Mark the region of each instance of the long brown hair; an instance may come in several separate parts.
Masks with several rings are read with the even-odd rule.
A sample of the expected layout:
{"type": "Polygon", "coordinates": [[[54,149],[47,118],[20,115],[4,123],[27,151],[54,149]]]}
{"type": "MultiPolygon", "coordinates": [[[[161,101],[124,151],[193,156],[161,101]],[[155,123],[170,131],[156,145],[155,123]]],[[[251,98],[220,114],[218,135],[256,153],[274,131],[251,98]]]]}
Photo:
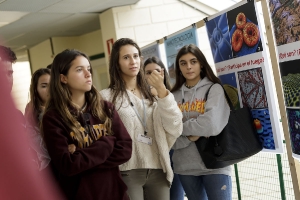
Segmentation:
{"type": "MultiPolygon", "coordinates": [[[[135,43],[132,39],[126,38],[122,38],[118,40],[113,44],[113,45],[109,62],[109,67],[110,83],[109,87],[112,91],[113,93],[112,103],[115,104],[116,100],[119,95],[121,95],[123,102],[123,99],[124,95],[128,96],[126,89],[126,85],[124,80],[123,79],[122,74],[119,63],[119,55],[121,47],[127,45],[131,45],[135,47],[138,51],[139,56],[141,59],[141,52],[139,47],[136,42],[135,43]]],[[[151,92],[148,85],[145,80],[144,75],[144,71],[142,65],[142,60],[140,63],[140,70],[137,76],[137,84],[140,89],[142,94],[146,99],[150,100],[151,104],[153,104],[154,100],[155,100],[151,93],[151,92]]]]}
{"type": "Polygon", "coordinates": [[[144,63],[144,69],[143,67],[144,71],[147,65],[152,63],[156,64],[161,67],[164,71],[164,84],[166,87],[166,89],[171,90],[171,86],[169,80],[169,76],[168,72],[167,72],[165,67],[161,60],[157,57],[153,56],[155,57],[151,57],[147,59],[144,63]]]}
{"type": "Polygon", "coordinates": [[[39,126],[40,125],[39,116],[40,115],[42,111],[41,107],[43,104],[43,102],[39,94],[37,89],[38,87],[38,82],[40,77],[47,74],[50,76],[50,70],[46,68],[39,68],[41,69],[36,70],[32,76],[30,86],[30,102],[28,103],[28,107],[26,111],[26,118],[32,123],[39,126]]]}
{"type": "MultiPolygon", "coordinates": [[[[73,61],[79,56],[83,56],[90,62],[87,56],[83,53],[79,51],[67,49],[55,56],[54,60],[52,64],[51,73],[50,85],[49,90],[49,98],[45,110],[45,114],[50,110],[55,109],[61,116],[63,121],[71,131],[75,132],[75,137],[79,142],[83,141],[83,137],[79,131],[80,125],[77,121],[75,116],[70,112],[70,108],[80,109],[75,105],[73,104],[71,98],[72,94],[68,87],[68,85],[61,82],[60,75],[62,74],[66,76],[68,73],[73,61]]],[[[111,134],[111,120],[108,115],[103,109],[103,102],[101,98],[99,93],[93,85],[92,86],[91,90],[85,93],[85,96],[88,107],[90,107],[91,113],[93,116],[98,118],[102,121],[104,121],[104,125],[108,133],[111,134]]],[[[92,67],[90,65],[90,73],[93,74],[92,67]]]]}
{"type": "Polygon", "coordinates": [[[200,74],[201,79],[204,79],[202,78],[206,77],[212,82],[221,84],[221,83],[218,77],[216,77],[216,76],[212,70],[205,57],[201,50],[195,45],[194,44],[190,44],[182,47],[179,51],[176,57],[175,64],[175,70],[176,80],[174,86],[171,91],[172,92],[174,92],[180,89],[181,87],[186,81],[185,77],[182,74],[179,67],[179,59],[184,55],[188,53],[190,53],[194,55],[200,63],[201,67],[202,66],[200,74]]]}

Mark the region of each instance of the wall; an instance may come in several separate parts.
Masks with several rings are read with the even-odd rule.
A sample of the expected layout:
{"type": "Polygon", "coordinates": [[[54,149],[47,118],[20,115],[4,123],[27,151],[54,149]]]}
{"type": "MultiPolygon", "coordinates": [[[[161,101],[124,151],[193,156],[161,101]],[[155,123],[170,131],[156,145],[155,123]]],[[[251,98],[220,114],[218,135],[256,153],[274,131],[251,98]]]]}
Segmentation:
{"type": "Polygon", "coordinates": [[[31,71],[32,73],[37,70],[37,69],[46,67],[48,64],[52,63],[53,58],[52,57],[51,45],[50,44],[50,39],[48,39],[43,42],[29,49],[30,61],[31,71]]]}
{"type": "Polygon", "coordinates": [[[117,38],[116,31],[116,22],[113,13],[113,9],[108,9],[108,10],[104,12],[99,15],[100,25],[102,32],[102,39],[104,50],[105,56],[105,60],[107,64],[107,68],[108,68],[109,58],[110,55],[109,54],[107,46],[107,41],[111,39],[115,42],[117,38]]]}
{"type": "MultiPolygon", "coordinates": [[[[80,36],[78,42],[79,40],[79,49],[83,52],[87,54],[89,56],[93,56],[95,55],[104,53],[104,47],[102,37],[102,30],[99,30],[80,36]]],[[[93,77],[93,83],[95,87],[99,90],[106,88],[107,88],[108,84],[107,69],[105,58],[105,57],[94,60],[91,60],[91,64],[93,68],[94,72],[93,77]],[[104,77],[103,79],[103,75],[104,73],[104,77]]]]}
{"type": "Polygon", "coordinates": [[[66,49],[80,49],[80,45],[78,41],[79,41],[80,36],[78,37],[52,37],[52,43],[53,47],[54,55],[56,55],[66,49]]]}
{"type": "MultiPolygon", "coordinates": [[[[198,11],[188,6],[177,0],[140,0],[139,2],[133,5],[112,8],[100,14],[100,25],[103,31],[103,44],[110,38],[118,39],[125,37],[131,38],[137,42],[140,47],[146,46],[146,45],[191,25],[208,16],[203,13],[198,11]]],[[[205,29],[202,28],[197,30],[199,38],[199,45],[204,54],[207,58],[209,63],[214,66],[210,48],[205,29]],[[203,41],[200,39],[206,37],[203,41]]],[[[209,9],[193,0],[184,2],[193,3],[200,9],[212,14],[215,10],[207,10],[209,9]]],[[[166,65],[165,52],[161,50],[162,56],[162,60],[166,65]]],[[[107,53],[106,48],[104,53],[107,53]]],[[[108,64],[108,57],[106,61],[108,64]]]]}
{"type": "MultiPolygon", "coordinates": [[[[116,30],[117,38],[125,37],[129,37],[135,40],[141,47],[153,42],[154,41],[162,38],[201,20],[206,17],[206,15],[184,4],[177,0],[141,0],[134,5],[129,6],[117,7],[112,9],[114,17],[114,21],[116,30]]],[[[101,27],[103,27],[101,23],[101,27]]]]}
{"type": "Polygon", "coordinates": [[[102,37],[102,30],[97,30],[86,34],[79,37],[79,45],[80,50],[84,52],[88,55],[90,56],[105,52],[104,51],[104,47],[102,37]]]}

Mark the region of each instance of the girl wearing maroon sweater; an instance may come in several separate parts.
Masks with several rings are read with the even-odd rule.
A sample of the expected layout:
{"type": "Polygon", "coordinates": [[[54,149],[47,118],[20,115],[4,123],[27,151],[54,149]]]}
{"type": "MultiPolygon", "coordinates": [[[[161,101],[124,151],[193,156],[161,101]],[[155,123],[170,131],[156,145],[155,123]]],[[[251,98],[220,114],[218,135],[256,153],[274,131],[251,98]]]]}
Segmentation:
{"type": "Polygon", "coordinates": [[[48,100],[42,122],[42,128],[45,142],[56,172],[58,180],[63,191],[68,199],[88,200],[92,199],[119,200],[128,200],[126,193],[127,188],[121,177],[118,166],[129,160],[131,156],[132,142],[130,137],[113,105],[101,99],[100,95],[92,84],[92,69],[87,56],[79,51],[73,50],[65,50],[54,58],[51,71],[50,87],[49,89],[50,95],[48,100]]]}

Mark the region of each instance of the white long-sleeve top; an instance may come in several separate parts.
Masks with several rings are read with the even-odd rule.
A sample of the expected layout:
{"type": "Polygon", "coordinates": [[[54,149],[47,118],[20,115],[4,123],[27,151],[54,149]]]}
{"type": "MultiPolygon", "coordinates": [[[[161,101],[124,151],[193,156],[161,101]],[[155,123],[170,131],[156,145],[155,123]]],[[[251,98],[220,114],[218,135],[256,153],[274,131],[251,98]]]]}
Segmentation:
{"type": "MultiPolygon", "coordinates": [[[[125,171],[135,169],[162,169],[166,174],[166,179],[171,183],[173,179],[173,172],[170,163],[169,151],[175,142],[177,138],[181,135],[183,127],[182,124],[182,114],[174,98],[173,94],[169,92],[167,96],[163,98],[157,98],[158,100],[151,105],[148,100],[144,99],[147,119],[147,136],[152,138],[152,145],[145,144],[137,140],[139,134],[144,134],[144,128],[142,123],[139,119],[130,103],[126,97],[123,98],[123,102],[121,97],[118,97],[116,101],[115,106],[121,119],[132,139],[132,156],[129,161],[119,166],[121,171],[125,171]],[[122,104],[120,108],[121,101],[122,104]]],[[[128,93],[130,100],[134,105],[143,120],[144,117],[143,101],[132,93],[128,91],[128,93]]],[[[104,100],[112,101],[112,93],[111,89],[105,89],[100,92],[104,100]]]]}

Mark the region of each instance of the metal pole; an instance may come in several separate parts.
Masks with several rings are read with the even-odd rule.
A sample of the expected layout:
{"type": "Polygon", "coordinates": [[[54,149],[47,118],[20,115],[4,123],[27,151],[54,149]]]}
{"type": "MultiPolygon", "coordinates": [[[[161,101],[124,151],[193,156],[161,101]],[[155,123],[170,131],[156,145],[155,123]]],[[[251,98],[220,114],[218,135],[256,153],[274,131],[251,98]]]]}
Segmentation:
{"type": "Polygon", "coordinates": [[[241,200],[242,199],[241,196],[240,184],[239,179],[238,168],[237,164],[234,164],[235,175],[236,179],[237,190],[238,196],[238,200],[241,200]]]}
{"type": "Polygon", "coordinates": [[[282,164],[281,159],[281,155],[279,154],[276,155],[277,158],[278,172],[280,185],[281,197],[282,200],[286,200],[285,190],[283,177],[282,164]]]}

